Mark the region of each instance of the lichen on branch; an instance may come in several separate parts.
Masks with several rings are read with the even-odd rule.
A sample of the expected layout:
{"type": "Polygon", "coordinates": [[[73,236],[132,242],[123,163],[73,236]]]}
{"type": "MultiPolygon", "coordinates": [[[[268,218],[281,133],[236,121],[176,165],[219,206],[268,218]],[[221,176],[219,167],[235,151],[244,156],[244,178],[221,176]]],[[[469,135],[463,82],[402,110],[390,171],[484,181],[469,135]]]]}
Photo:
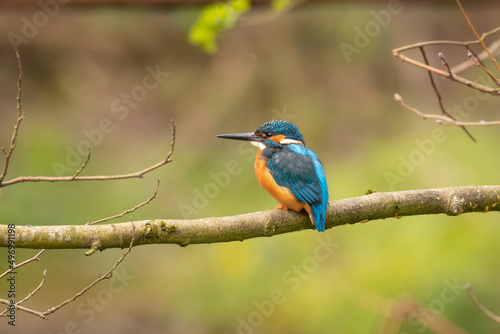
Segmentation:
{"type": "MultiPolygon", "coordinates": [[[[280,210],[269,210],[234,216],[205,218],[192,220],[155,219],[132,222],[136,228],[134,230],[129,222],[103,225],[30,226],[16,226],[15,240],[17,248],[48,249],[82,249],[103,250],[111,248],[126,248],[134,238],[134,246],[150,244],[176,244],[181,246],[238,241],[259,237],[266,237],[313,228],[306,214],[280,210]]],[[[330,202],[327,211],[326,227],[330,229],[336,226],[389,218],[399,218],[417,215],[442,214],[453,216],[471,212],[483,212],[500,211],[500,186],[468,186],[458,187],[375,193],[359,197],[339,200],[330,202]]],[[[0,247],[7,247],[7,225],[0,225],[0,247]]]]}

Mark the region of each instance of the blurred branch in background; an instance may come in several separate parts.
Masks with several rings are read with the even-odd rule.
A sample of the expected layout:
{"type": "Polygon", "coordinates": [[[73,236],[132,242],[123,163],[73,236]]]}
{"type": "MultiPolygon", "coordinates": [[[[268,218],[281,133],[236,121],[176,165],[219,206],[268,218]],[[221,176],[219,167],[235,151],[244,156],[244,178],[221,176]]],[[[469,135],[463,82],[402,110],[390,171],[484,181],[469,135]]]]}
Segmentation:
{"type": "Polygon", "coordinates": [[[472,292],[472,288],[470,283],[467,283],[465,287],[466,290],[469,297],[472,301],[478,308],[480,310],[491,319],[496,322],[500,324],[500,316],[497,315],[481,304],[474,294],[472,292]]]}
{"type": "Polygon", "coordinates": [[[492,61],[498,71],[500,72],[500,67],[493,55],[498,51],[500,43],[500,38],[486,46],[484,40],[500,31],[500,26],[479,36],[462,6],[459,0],[455,0],[472,30],[476,36],[477,40],[461,42],[457,41],[446,41],[446,40],[422,42],[398,48],[393,50],[393,54],[404,62],[408,63],[423,69],[428,72],[431,84],[435,92],[442,115],[425,113],[405,103],[402,97],[398,94],[394,95],[395,100],[408,110],[425,119],[434,119],[439,123],[445,125],[461,126],[471,139],[475,141],[474,137],[470,133],[464,126],[475,126],[500,125],[500,121],[486,121],[482,120],[473,122],[463,122],[458,120],[447,111],[442,101],[442,97],[434,80],[433,75],[438,75],[471,88],[480,92],[496,96],[500,95],[500,81],[497,76],[484,65],[483,61],[489,59],[492,61]],[[431,66],[428,60],[425,49],[426,47],[435,46],[451,46],[463,46],[466,50],[466,54],[469,60],[453,67],[447,61],[444,53],[439,52],[438,56],[445,70],[431,66]],[[486,73],[496,87],[491,87],[485,82],[479,83],[474,80],[470,80],[457,74],[473,66],[476,66],[486,73]],[[420,50],[424,62],[421,62],[407,56],[403,53],[415,49],[420,50]],[[472,45],[480,45],[485,50],[477,55],[472,50],[472,45]]]}
{"type": "MultiPolygon", "coordinates": [[[[374,314],[378,314],[384,317],[383,324],[373,329],[370,333],[389,334],[398,334],[409,333],[404,330],[404,322],[416,327],[415,331],[410,333],[421,333],[426,329],[430,329],[433,333],[446,334],[468,334],[469,332],[462,328],[442,314],[437,312],[431,307],[426,306],[420,302],[413,296],[406,294],[400,296],[395,299],[385,297],[368,290],[350,280],[337,276],[336,281],[343,296],[351,300],[355,303],[368,310],[374,314]]],[[[456,289],[455,282],[445,281],[444,284],[451,290],[448,297],[453,298],[455,297],[453,289],[456,289]]]]}
{"type": "MultiPolygon", "coordinates": [[[[132,6],[170,8],[175,8],[181,6],[194,6],[209,5],[215,2],[212,0],[140,0],[83,0],[58,0],[61,4],[66,2],[68,6],[94,7],[132,6]]],[[[31,0],[0,0],[0,5],[15,7],[21,7],[37,6],[38,3],[31,0]]],[[[360,3],[367,3],[367,0],[306,0],[305,3],[360,3]]],[[[253,6],[262,5],[266,5],[277,0],[248,0],[253,6]]],[[[438,4],[448,4],[450,0],[413,0],[413,2],[430,2],[438,4]]],[[[371,0],[370,3],[387,3],[387,0],[371,0]]],[[[473,4],[478,4],[478,0],[466,0],[462,2],[473,4]]],[[[498,0],[482,0],[481,3],[493,3],[498,0]]]]}
{"type": "Polygon", "coordinates": [[[432,310],[418,302],[413,298],[409,296],[405,296],[393,301],[389,313],[385,315],[387,319],[379,333],[382,334],[394,334],[401,333],[401,325],[405,319],[414,325],[417,321],[420,326],[418,332],[422,332],[426,327],[434,333],[453,334],[465,334],[470,333],[456,324],[442,314],[437,314],[432,310]]]}

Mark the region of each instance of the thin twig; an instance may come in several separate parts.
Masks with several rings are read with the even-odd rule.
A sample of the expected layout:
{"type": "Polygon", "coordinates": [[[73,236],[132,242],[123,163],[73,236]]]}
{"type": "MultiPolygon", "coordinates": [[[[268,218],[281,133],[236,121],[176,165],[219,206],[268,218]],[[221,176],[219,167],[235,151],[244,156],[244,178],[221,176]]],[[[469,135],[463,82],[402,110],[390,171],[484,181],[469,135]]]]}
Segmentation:
{"type": "Polygon", "coordinates": [[[175,124],[173,120],[171,120],[173,128],[172,133],[172,138],[170,147],[170,151],[164,160],[161,161],[156,164],[142,170],[134,173],[114,175],[100,176],[75,176],[57,177],[41,176],[33,177],[29,176],[25,177],[24,176],[13,179],[2,183],[1,186],[3,187],[18,183],[25,182],[53,182],[76,181],[94,181],[115,180],[119,180],[133,178],[142,178],[145,174],[150,172],[172,161],[171,159],[170,159],[173,153],[175,142],[175,124]]]}
{"type": "Polygon", "coordinates": [[[21,61],[20,56],[17,51],[16,54],[18,65],[18,70],[19,74],[17,88],[17,117],[12,136],[11,137],[10,146],[7,152],[3,146],[4,145],[0,145],[0,149],[5,156],[4,166],[1,174],[0,175],[0,188],[4,185],[3,182],[6,176],[12,154],[16,145],[19,127],[22,120],[24,116],[21,110],[21,96],[22,80],[24,75],[21,61]]]}
{"type": "MultiPolygon", "coordinates": [[[[400,53],[396,50],[393,50],[394,55],[402,60],[402,61],[421,68],[425,70],[430,71],[441,76],[448,78],[450,77],[448,71],[444,71],[415,60],[400,53]]],[[[471,87],[477,90],[494,95],[500,95],[500,89],[496,88],[492,88],[467,79],[458,75],[454,75],[452,79],[457,82],[466,86],[471,87]]]]}
{"type": "Polygon", "coordinates": [[[44,283],[45,283],[47,273],[47,269],[45,269],[42,276],[42,280],[38,286],[30,293],[23,299],[15,304],[19,304],[18,305],[26,301],[39,291],[44,283]]]}
{"type": "Polygon", "coordinates": [[[92,148],[88,147],[88,154],[86,159],[81,166],[75,173],[73,176],[73,180],[81,173],[86,166],[89,160],[90,160],[91,154],[91,149],[92,148]]]}
{"type": "MultiPolygon", "coordinates": [[[[399,53],[420,47],[420,46],[439,45],[460,45],[465,46],[469,45],[480,44],[480,40],[463,41],[437,40],[433,41],[419,42],[418,43],[412,44],[398,48],[393,50],[393,53],[399,53]]],[[[481,41],[488,37],[500,31],[500,26],[484,33],[481,37],[481,41]]]]}
{"type": "Polygon", "coordinates": [[[494,81],[496,85],[500,87],[500,81],[492,72],[487,69],[484,65],[474,54],[471,50],[468,50],[467,56],[473,61],[473,63],[487,73],[490,78],[494,81]]]}
{"type": "Polygon", "coordinates": [[[80,168],[76,171],[74,175],[65,177],[61,176],[60,177],[40,176],[33,177],[29,176],[22,176],[4,182],[5,177],[9,166],[10,159],[15,148],[20,124],[24,116],[21,110],[21,100],[23,72],[20,56],[18,52],[16,52],[18,63],[18,69],[19,73],[17,99],[17,117],[10,143],[10,147],[7,151],[4,146],[0,144],[0,151],[5,155],[5,159],[3,169],[0,175],[0,188],[18,183],[27,182],[52,182],[75,181],[86,181],[109,180],[118,180],[132,178],[142,178],[144,174],[148,173],[170,162],[173,153],[175,141],[175,124],[173,120],[171,120],[172,126],[172,138],[170,151],[165,159],[153,165],[138,172],[126,174],[102,176],[78,176],[86,166],[90,158],[90,149],[87,157],[80,168]]]}
{"type": "MultiPolygon", "coordinates": [[[[49,315],[55,312],[66,305],[72,302],[84,294],[94,286],[104,279],[108,279],[112,277],[112,273],[130,252],[133,246],[135,240],[134,233],[132,233],[132,239],[128,248],[122,255],[110,270],[104,275],[100,276],[94,281],[86,287],[72,297],[66,300],[60,304],[42,313],[45,316],[49,315]]],[[[136,228],[132,222],[132,232],[136,228]]]]}
{"type": "MultiPolygon", "coordinates": [[[[470,59],[469,59],[455,66],[451,69],[453,73],[460,73],[471,67],[475,65],[475,63],[470,59]]],[[[488,57],[487,52],[483,51],[479,54],[475,54],[470,45],[464,45],[467,51],[471,51],[478,61],[482,62],[481,61],[488,57]]],[[[499,45],[498,41],[497,41],[493,43],[492,43],[489,48],[494,52],[498,49],[499,45]]]]}
{"type": "Polygon", "coordinates": [[[469,18],[460,1],[461,0],[453,0],[456,2],[469,25],[478,40],[484,49],[488,54],[491,60],[493,61],[497,68],[500,73],[500,67],[496,60],[490,52],[484,43],[482,38],[480,37],[472,23],[469,18]]]}
{"type": "Polygon", "coordinates": [[[468,122],[464,122],[453,119],[445,116],[433,114],[427,114],[423,113],[417,109],[410,106],[405,103],[400,95],[396,93],[394,96],[395,100],[401,104],[405,108],[411,111],[417,115],[425,119],[435,119],[439,122],[444,125],[465,126],[487,126],[500,125],[500,121],[490,121],[468,122]]]}
{"type": "Polygon", "coordinates": [[[8,274],[13,271],[20,267],[25,265],[31,262],[40,260],[39,257],[42,253],[44,253],[46,249],[41,249],[36,255],[31,258],[13,266],[11,269],[9,269],[0,275],[0,279],[1,279],[8,274]]]}
{"type": "MultiPolygon", "coordinates": [[[[448,62],[447,62],[443,53],[441,52],[439,52],[438,56],[441,60],[443,64],[447,70],[448,74],[448,78],[454,80],[454,76],[455,77],[448,62]]],[[[426,60],[426,65],[430,65],[429,64],[426,60]]],[[[424,47],[420,47],[421,51],[423,48],[424,47]]]]}
{"type": "MultiPolygon", "coordinates": [[[[447,117],[456,121],[456,120],[452,115],[447,112],[444,106],[442,99],[442,97],[438,90],[437,85],[436,85],[433,77],[432,72],[428,71],[429,76],[431,83],[432,86],[436,94],[438,101],[439,106],[443,114],[447,116],[447,117]]],[[[449,65],[445,59],[443,54],[439,52],[439,57],[443,62],[448,70],[451,78],[453,78],[453,74],[449,65]]],[[[426,64],[429,65],[429,62],[427,56],[425,52],[424,47],[419,48],[422,54],[422,56],[426,64]]],[[[475,142],[476,142],[476,140],[467,129],[463,126],[461,126],[461,127],[470,138],[475,142]]]]}
{"type": "Polygon", "coordinates": [[[476,306],[480,310],[487,316],[494,321],[500,323],[500,316],[497,315],[488,309],[478,301],[478,300],[472,292],[472,288],[470,283],[466,283],[466,284],[465,288],[469,297],[476,306]]]}
{"type": "Polygon", "coordinates": [[[158,180],[156,188],[153,194],[150,198],[143,202],[130,209],[127,210],[119,214],[105,218],[93,222],[89,222],[85,225],[93,225],[107,221],[113,219],[122,217],[126,214],[130,213],[145,205],[149,203],[156,197],[159,187],[160,181],[158,180]]]}
{"type": "MultiPolygon", "coordinates": [[[[19,305],[16,304],[15,307],[16,309],[27,313],[32,314],[46,320],[47,319],[48,319],[42,312],[36,311],[26,307],[19,305]]],[[[11,305],[10,301],[4,299],[0,299],[0,304],[3,304],[9,306],[11,305]]]]}
{"type": "MultiPolygon", "coordinates": [[[[460,64],[453,68],[448,65],[447,72],[413,59],[402,53],[410,50],[433,45],[447,45],[464,46],[470,49],[470,45],[479,44],[487,37],[500,31],[500,26],[490,31],[486,32],[482,35],[480,40],[467,41],[463,42],[455,41],[441,40],[421,42],[397,48],[392,51],[394,55],[404,62],[416,66],[444,77],[449,78],[459,83],[483,92],[495,95],[500,95],[500,89],[496,88],[492,88],[467,79],[456,74],[457,73],[462,71],[470,65],[464,64],[460,64]]],[[[494,49],[499,48],[498,41],[493,44],[494,49]]],[[[488,56],[481,56],[481,58],[485,58],[488,56]]]]}
{"type": "MultiPolygon", "coordinates": [[[[425,119],[431,118],[442,124],[460,126],[474,142],[477,142],[465,126],[474,126],[499,125],[500,121],[491,121],[465,122],[457,121],[451,114],[446,111],[440,94],[438,90],[432,74],[436,74],[457,82],[477,90],[483,92],[493,95],[500,95],[500,88],[492,88],[467,79],[456,74],[455,68],[460,72],[471,66],[470,64],[475,64],[486,72],[494,81],[498,87],[500,87],[500,80],[493,75],[482,63],[479,57],[475,56],[471,49],[470,45],[475,44],[481,44],[492,60],[494,59],[485,45],[483,39],[491,35],[500,31],[500,26],[494,29],[485,33],[480,37],[475,30],[460,4],[460,0],[456,0],[465,16],[475,33],[478,39],[474,41],[461,42],[451,41],[431,41],[418,43],[399,48],[393,50],[393,54],[404,62],[408,63],[421,68],[427,71],[433,88],[437,96],[439,105],[443,115],[425,114],[414,108],[405,104],[401,96],[395,93],[395,100],[407,109],[425,119]],[[445,68],[445,72],[430,65],[425,52],[424,47],[431,45],[460,45],[467,48],[469,58],[468,62],[464,63],[452,68],[446,59],[443,53],[437,54],[445,68]],[[410,50],[417,48],[421,51],[424,60],[424,64],[401,53],[410,50]]],[[[486,58],[486,56],[482,54],[482,57],[486,58]]]]}
{"type": "MultiPolygon", "coordinates": [[[[30,293],[23,299],[15,304],[16,308],[23,311],[40,317],[44,319],[48,319],[40,312],[36,311],[21,306],[19,305],[26,301],[39,291],[44,283],[45,283],[47,273],[47,269],[45,269],[42,276],[42,280],[38,286],[30,293]]],[[[8,312],[8,309],[7,309],[0,313],[0,317],[6,317],[8,312]]],[[[12,305],[10,302],[2,299],[0,299],[0,302],[9,306],[12,305]]],[[[42,250],[39,254],[43,252],[45,250],[42,250]]],[[[27,263],[26,260],[25,263],[27,263]]]]}

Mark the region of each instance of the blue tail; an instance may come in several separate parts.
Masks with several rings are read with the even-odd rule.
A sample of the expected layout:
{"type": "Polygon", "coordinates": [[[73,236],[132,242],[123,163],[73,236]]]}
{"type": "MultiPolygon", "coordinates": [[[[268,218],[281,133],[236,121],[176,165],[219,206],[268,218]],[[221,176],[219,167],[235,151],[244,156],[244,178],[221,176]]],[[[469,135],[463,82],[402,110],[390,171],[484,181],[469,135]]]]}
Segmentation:
{"type": "MultiPolygon", "coordinates": [[[[324,232],[325,230],[326,208],[328,204],[327,200],[326,203],[322,203],[314,204],[310,205],[313,217],[313,218],[317,231],[324,232]]],[[[328,198],[328,195],[325,197],[328,198]]]]}
{"type": "Polygon", "coordinates": [[[328,187],[323,167],[320,161],[316,158],[314,161],[315,169],[318,180],[320,191],[320,198],[321,200],[316,203],[310,204],[311,209],[315,225],[317,230],[324,233],[325,229],[326,211],[328,206],[329,198],[328,187]]]}

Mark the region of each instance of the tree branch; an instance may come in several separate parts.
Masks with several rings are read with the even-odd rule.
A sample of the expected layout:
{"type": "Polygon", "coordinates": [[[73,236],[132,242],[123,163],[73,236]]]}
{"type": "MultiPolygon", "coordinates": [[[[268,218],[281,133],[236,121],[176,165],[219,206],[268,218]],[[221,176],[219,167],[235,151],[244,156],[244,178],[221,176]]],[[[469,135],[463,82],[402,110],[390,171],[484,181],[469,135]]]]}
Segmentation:
{"type": "Polygon", "coordinates": [[[125,215],[129,213],[133,212],[139,208],[150,203],[156,196],[158,192],[160,182],[158,179],[156,188],[152,196],[150,197],[145,201],[137,205],[132,208],[125,211],[119,214],[104,218],[92,222],[88,222],[87,225],[92,225],[97,224],[117,218],[123,217],[125,215]]]}
{"type": "Polygon", "coordinates": [[[471,29],[482,46],[484,50],[488,53],[489,58],[493,61],[497,69],[500,71],[500,67],[496,60],[491,53],[484,43],[483,39],[480,37],[471,21],[470,20],[460,1],[461,0],[454,0],[457,4],[462,13],[471,29]]]}
{"type": "MultiPolygon", "coordinates": [[[[456,68],[451,68],[445,64],[447,70],[442,70],[411,58],[403,54],[403,53],[413,49],[421,49],[428,46],[435,45],[443,46],[447,45],[464,46],[470,50],[470,46],[476,44],[484,44],[483,40],[489,36],[497,33],[500,31],[500,27],[496,28],[483,34],[479,40],[461,42],[457,41],[440,40],[434,41],[421,42],[401,47],[393,50],[393,55],[397,57],[402,61],[438,75],[472,88],[482,92],[488,93],[492,95],[500,95],[500,89],[486,86],[472,80],[470,80],[458,75],[453,72],[456,68]]],[[[490,46],[490,49],[497,48],[498,40],[490,46]]],[[[468,67],[460,63],[458,71],[463,71],[464,67],[468,67]]]]}
{"type": "Polygon", "coordinates": [[[395,101],[400,102],[401,106],[409,110],[424,119],[435,119],[439,124],[448,125],[452,125],[464,127],[467,126],[489,126],[500,125],[500,121],[485,121],[483,120],[475,122],[475,121],[471,122],[467,122],[459,121],[453,118],[450,118],[446,116],[433,114],[427,114],[422,112],[417,109],[406,104],[400,95],[396,93],[394,96],[395,101]]]}
{"type": "Polygon", "coordinates": [[[0,175],[0,187],[2,187],[4,180],[8,170],[10,159],[16,145],[19,128],[24,116],[21,110],[21,106],[22,82],[24,74],[23,71],[19,53],[17,51],[16,54],[18,65],[18,73],[19,71],[17,90],[17,113],[16,124],[15,122],[13,133],[11,137],[9,149],[5,150],[4,146],[0,143],[0,150],[5,155],[4,165],[2,171],[0,175]]]}
{"type": "Polygon", "coordinates": [[[86,165],[90,156],[90,152],[86,160],[73,176],[38,176],[34,177],[30,176],[22,176],[0,183],[0,188],[22,182],[52,182],[75,181],[93,181],[116,180],[135,178],[142,178],[144,174],[148,173],[172,161],[171,157],[173,153],[175,142],[175,124],[172,119],[172,137],[170,145],[170,150],[165,159],[140,171],[127,174],[92,176],[80,176],[78,175],[86,165]]]}
{"type": "Polygon", "coordinates": [[[472,288],[470,283],[467,283],[465,287],[466,290],[469,297],[472,301],[477,307],[478,309],[495,322],[500,323],[500,316],[497,315],[481,304],[474,294],[472,292],[472,288]]]}
{"type": "Polygon", "coordinates": [[[118,266],[130,252],[134,244],[135,239],[134,237],[135,227],[133,223],[128,223],[131,229],[132,233],[132,237],[129,245],[127,249],[113,266],[107,273],[99,277],[79,292],[72,297],[66,300],[60,304],[42,313],[46,318],[46,316],[55,312],[66,305],[74,301],[80,297],[84,294],[94,286],[100,282],[105,279],[110,279],[112,276],[114,271],[118,266]]]}
{"type": "Polygon", "coordinates": [[[39,258],[45,251],[45,249],[43,249],[34,256],[29,259],[22,262],[13,266],[12,268],[5,271],[4,273],[0,274],[0,279],[1,279],[11,272],[16,270],[16,269],[25,265],[31,262],[35,261],[39,261],[41,259],[39,258]]]}
{"type": "MultiPolygon", "coordinates": [[[[436,96],[438,100],[438,104],[443,114],[444,115],[449,118],[455,121],[457,120],[451,115],[451,114],[447,112],[444,106],[442,97],[438,89],[433,77],[432,72],[428,71],[430,72],[428,72],[431,84],[435,92],[436,96]]],[[[439,56],[442,60],[443,64],[445,64],[450,74],[451,77],[452,75],[452,71],[445,59],[443,54],[439,52],[439,56]]],[[[426,65],[430,65],[428,60],[427,57],[424,47],[419,47],[426,65]]],[[[465,126],[461,126],[461,127],[470,138],[475,142],[477,141],[467,129],[465,126]]]]}
{"type": "MultiPolygon", "coordinates": [[[[64,301],[58,305],[49,309],[44,312],[37,311],[20,305],[22,303],[27,300],[40,290],[42,286],[45,282],[47,271],[46,269],[44,270],[41,283],[27,296],[20,301],[14,304],[11,304],[11,301],[6,300],[0,298],[0,303],[9,306],[15,305],[14,306],[16,309],[39,317],[46,320],[48,315],[53,314],[61,308],[74,301],[83,295],[94,286],[100,282],[106,279],[110,279],[112,276],[114,271],[118,266],[130,252],[133,246],[134,242],[134,235],[135,227],[133,223],[131,223],[132,234],[132,238],[129,246],[127,249],[113,266],[105,275],[101,275],[91,283],[77,293],[72,297],[64,301]]],[[[5,317],[7,313],[8,309],[0,313],[0,317],[5,317]]]]}
{"type": "Polygon", "coordinates": [[[173,153],[175,142],[175,123],[171,119],[172,127],[172,137],[170,145],[170,150],[166,157],[161,161],[140,171],[128,174],[97,176],[81,176],[79,175],[87,165],[90,159],[91,154],[90,147],[87,157],[79,169],[71,176],[22,176],[6,181],[5,180],[8,171],[10,160],[16,145],[20,124],[24,117],[21,109],[22,105],[21,97],[22,93],[22,83],[24,75],[20,55],[16,52],[18,67],[17,102],[17,116],[10,142],[8,150],[0,143],[0,150],[4,156],[4,161],[3,168],[0,173],[0,188],[19,183],[26,182],[53,182],[76,181],[92,181],[115,180],[134,178],[141,178],[146,174],[172,161],[171,157],[173,153]]]}
{"type": "MultiPolygon", "coordinates": [[[[112,248],[126,248],[134,238],[134,246],[149,244],[176,244],[183,246],[198,244],[238,241],[259,237],[267,237],[290,232],[313,228],[307,215],[283,210],[270,210],[228,217],[187,220],[155,219],[134,222],[135,230],[131,227],[130,222],[104,225],[33,226],[16,226],[15,232],[16,248],[77,249],[91,248],[97,250],[112,248]]],[[[330,202],[327,212],[326,227],[330,228],[341,225],[390,218],[400,218],[406,216],[434,214],[444,214],[452,216],[473,212],[500,211],[500,186],[469,186],[447,188],[378,193],[330,202]]],[[[0,247],[7,247],[7,225],[0,225],[0,247]]]]}

